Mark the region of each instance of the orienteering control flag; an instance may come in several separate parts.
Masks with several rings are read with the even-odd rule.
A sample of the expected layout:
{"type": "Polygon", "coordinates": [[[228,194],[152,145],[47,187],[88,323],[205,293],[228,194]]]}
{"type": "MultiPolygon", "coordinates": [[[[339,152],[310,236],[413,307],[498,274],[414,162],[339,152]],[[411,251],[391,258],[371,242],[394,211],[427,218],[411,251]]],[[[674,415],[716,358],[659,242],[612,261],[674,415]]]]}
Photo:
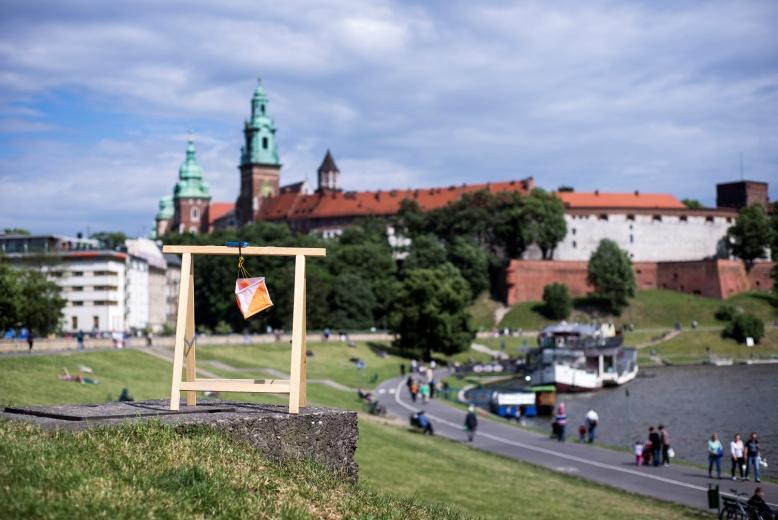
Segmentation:
{"type": "Polygon", "coordinates": [[[252,278],[237,278],[235,287],[236,301],[239,308],[245,319],[266,309],[273,305],[265,282],[265,277],[256,277],[252,278]]]}

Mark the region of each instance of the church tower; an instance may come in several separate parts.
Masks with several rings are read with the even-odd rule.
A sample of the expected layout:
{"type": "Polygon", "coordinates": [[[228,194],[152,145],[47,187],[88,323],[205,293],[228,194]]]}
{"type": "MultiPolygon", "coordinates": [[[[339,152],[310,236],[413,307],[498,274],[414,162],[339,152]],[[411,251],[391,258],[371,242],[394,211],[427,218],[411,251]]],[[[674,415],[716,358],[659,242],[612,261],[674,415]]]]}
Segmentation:
{"type": "Polygon", "coordinates": [[[330,191],[340,191],[340,172],[331,154],[329,148],[317,172],[318,174],[318,182],[317,191],[321,192],[330,191]]]}
{"type": "MultiPolygon", "coordinates": [[[[208,184],[203,180],[203,170],[196,158],[196,152],[191,133],[188,139],[185,160],[179,168],[179,180],[174,188],[173,203],[174,208],[173,225],[170,230],[180,232],[205,233],[209,231],[209,215],[210,197],[208,184]]],[[[167,201],[160,201],[160,209],[164,210],[163,205],[167,206],[167,201]]]]}
{"type": "Polygon", "coordinates": [[[241,149],[240,171],[241,175],[241,183],[240,192],[236,205],[237,217],[241,225],[253,222],[256,218],[264,199],[279,194],[279,181],[281,165],[275,138],[276,126],[268,111],[269,102],[262,85],[258,83],[251,102],[251,119],[244,123],[245,144],[241,149]]]}

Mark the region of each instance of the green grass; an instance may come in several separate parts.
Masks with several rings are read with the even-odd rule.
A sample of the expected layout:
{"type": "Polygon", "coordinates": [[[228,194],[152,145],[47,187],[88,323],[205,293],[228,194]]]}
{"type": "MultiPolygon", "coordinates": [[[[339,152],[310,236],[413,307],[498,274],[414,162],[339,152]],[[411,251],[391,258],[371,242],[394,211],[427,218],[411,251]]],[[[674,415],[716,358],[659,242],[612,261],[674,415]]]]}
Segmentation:
{"type": "Polygon", "coordinates": [[[659,357],[674,364],[685,364],[706,362],[709,358],[706,348],[710,348],[710,355],[720,358],[729,358],[738,361],[744,361],[752,359],[774,358],[778,356],[778,329],[768,328],[765,336],[759,344],[750,348],[731,339],[721,338],[720,331],[698,330],[686,330],[674,338],[639,351],[639,365],[651,365],[650,350],[655,349],[659,357]]]}
{"type": "MultiPolygon", "coordinates": [[[[693,319],[703,326],[722,326],[723,323],[715,319],[715,314],[719,307],[725,303],[731,304],[743,311],[753,313],[769,323],[778,318],[778,309],[772,306],[768,295],[761,293],[745,293],[737,295],[725,301],[666,290],[643,290],[637,292],[621,316],[615,317],[591,307],[587,299],[576,299],[576,309],[567,321],[590,321],[595,310],[601,319],[613,319],[616,324],[631,323],[640,329],[673,327],[676,322],[680,322],[684,327],[688,327],[693,319]]],[[[529,330],[536,330],[555,321],[544,317],[540,312],[541,302],[523,302],[512,307],[511,311],[501,321],[500,326],[514,328],[520,327],[529,330]]]]}
{"type": "Polygon", "coordinates": [[[272,464],[246,445],[207,428],[190,428],[183,432],[154,423],[109,429],[96,429],[78,433],[47,433],[31,425],[1,421],[0,429],[0,518],[156,518],[342,518],[463,518],[461,513],[446,506],[430,506],[413,499],[368,490],[365,486],[352,484],[310,463],[272,464]]]}
{"type": "Polygon", "coordinates": [[[484,292],[472,303],[468,310],[472,320],[471,323],[477,330],[491,330],[496,325],[495,320],[495,312],[501,305],[501,303],[492,299],[488,292],[484,292]]]}

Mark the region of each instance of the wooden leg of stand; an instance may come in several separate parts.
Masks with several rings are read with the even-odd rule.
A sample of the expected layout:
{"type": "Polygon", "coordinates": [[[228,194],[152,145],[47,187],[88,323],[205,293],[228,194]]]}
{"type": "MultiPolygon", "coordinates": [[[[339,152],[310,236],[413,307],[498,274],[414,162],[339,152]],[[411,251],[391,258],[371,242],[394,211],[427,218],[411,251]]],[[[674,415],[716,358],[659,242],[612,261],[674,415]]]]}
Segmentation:
{"type": "Polygon", "coordinates": [[[304,310],[305,275],[305,255],[296,255],[295,266],[294,298],[293,311],[292,337],[291,370],[289,402],[289,413],[294,414],[300,413],[303,369],[305,359],[304,340],[305,333],[304,310]]]}
{"type": "Polygon", "coordinates": [[[303,276],[303,298],[302,311],[303,315],[302,338],[301,378],[300,383],[300,406],[303,407],[307,406],[307,285],[306,278],[303,276]]]}
{"type": "Polygon", "coordinates": [[[181,277],[179,291],[178,309],[176,329],[176,335],[173,362],[173,368],[171,388],[170,410],[179,410],[180,390],[187,324],[187,316],[190,297],[190,287],[189,280],[191,272],[191,253],[182,253],[181,277]]]}
{"type": "MultiPolygon", "coordinates": [[[[185,354],[185,380],[193,383],[196,379],[196,370],[195,355],[196,353],[194,309],[194,267],[192,262],[188,279],[189,289],[189,296],[187,310],[186,341],[190,342],[186,345],[185,354]]],[[[197,404],[195,391],[186,391],[186,398],[187,406],[194,406],[197,404]]]]}

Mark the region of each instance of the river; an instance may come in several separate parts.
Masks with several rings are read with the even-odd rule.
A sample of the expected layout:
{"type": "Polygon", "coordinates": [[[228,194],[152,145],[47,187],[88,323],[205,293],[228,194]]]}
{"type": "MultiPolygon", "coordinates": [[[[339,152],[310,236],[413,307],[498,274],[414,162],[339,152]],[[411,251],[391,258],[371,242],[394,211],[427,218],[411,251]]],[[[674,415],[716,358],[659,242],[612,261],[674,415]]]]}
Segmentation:
{"type": "MultiPolygon", "coordinates": [[[[700,366],[644,368],[636,379],[625,386],[583,394],[559,394],[557,401],[566,403],[568,416],[568,439],[577,440],[577,430],[589,408],[594,408],[600,416],[597,439],[608,444],[631,448],[636,440],[645,441],[649,426],[664,424],[670,435],[670,442],[678,458],[696,463],[707,464],[706,442],[712,432],[718,433],[725,448],[725,456],[722,460],[722,475],[730,476],[729,441],[739,432],[745,441],[751,431],[756,431],[759,435],[762,454],[767,460],[770,466],[762,473],[778,479],[778,365],[737,365],[728,367],[700,366]]],[[[549,419],[531,419],[531,425],[549,427],[549,419]]],[[[504,382],[500,387],[511,387],[504,382]]]]}

